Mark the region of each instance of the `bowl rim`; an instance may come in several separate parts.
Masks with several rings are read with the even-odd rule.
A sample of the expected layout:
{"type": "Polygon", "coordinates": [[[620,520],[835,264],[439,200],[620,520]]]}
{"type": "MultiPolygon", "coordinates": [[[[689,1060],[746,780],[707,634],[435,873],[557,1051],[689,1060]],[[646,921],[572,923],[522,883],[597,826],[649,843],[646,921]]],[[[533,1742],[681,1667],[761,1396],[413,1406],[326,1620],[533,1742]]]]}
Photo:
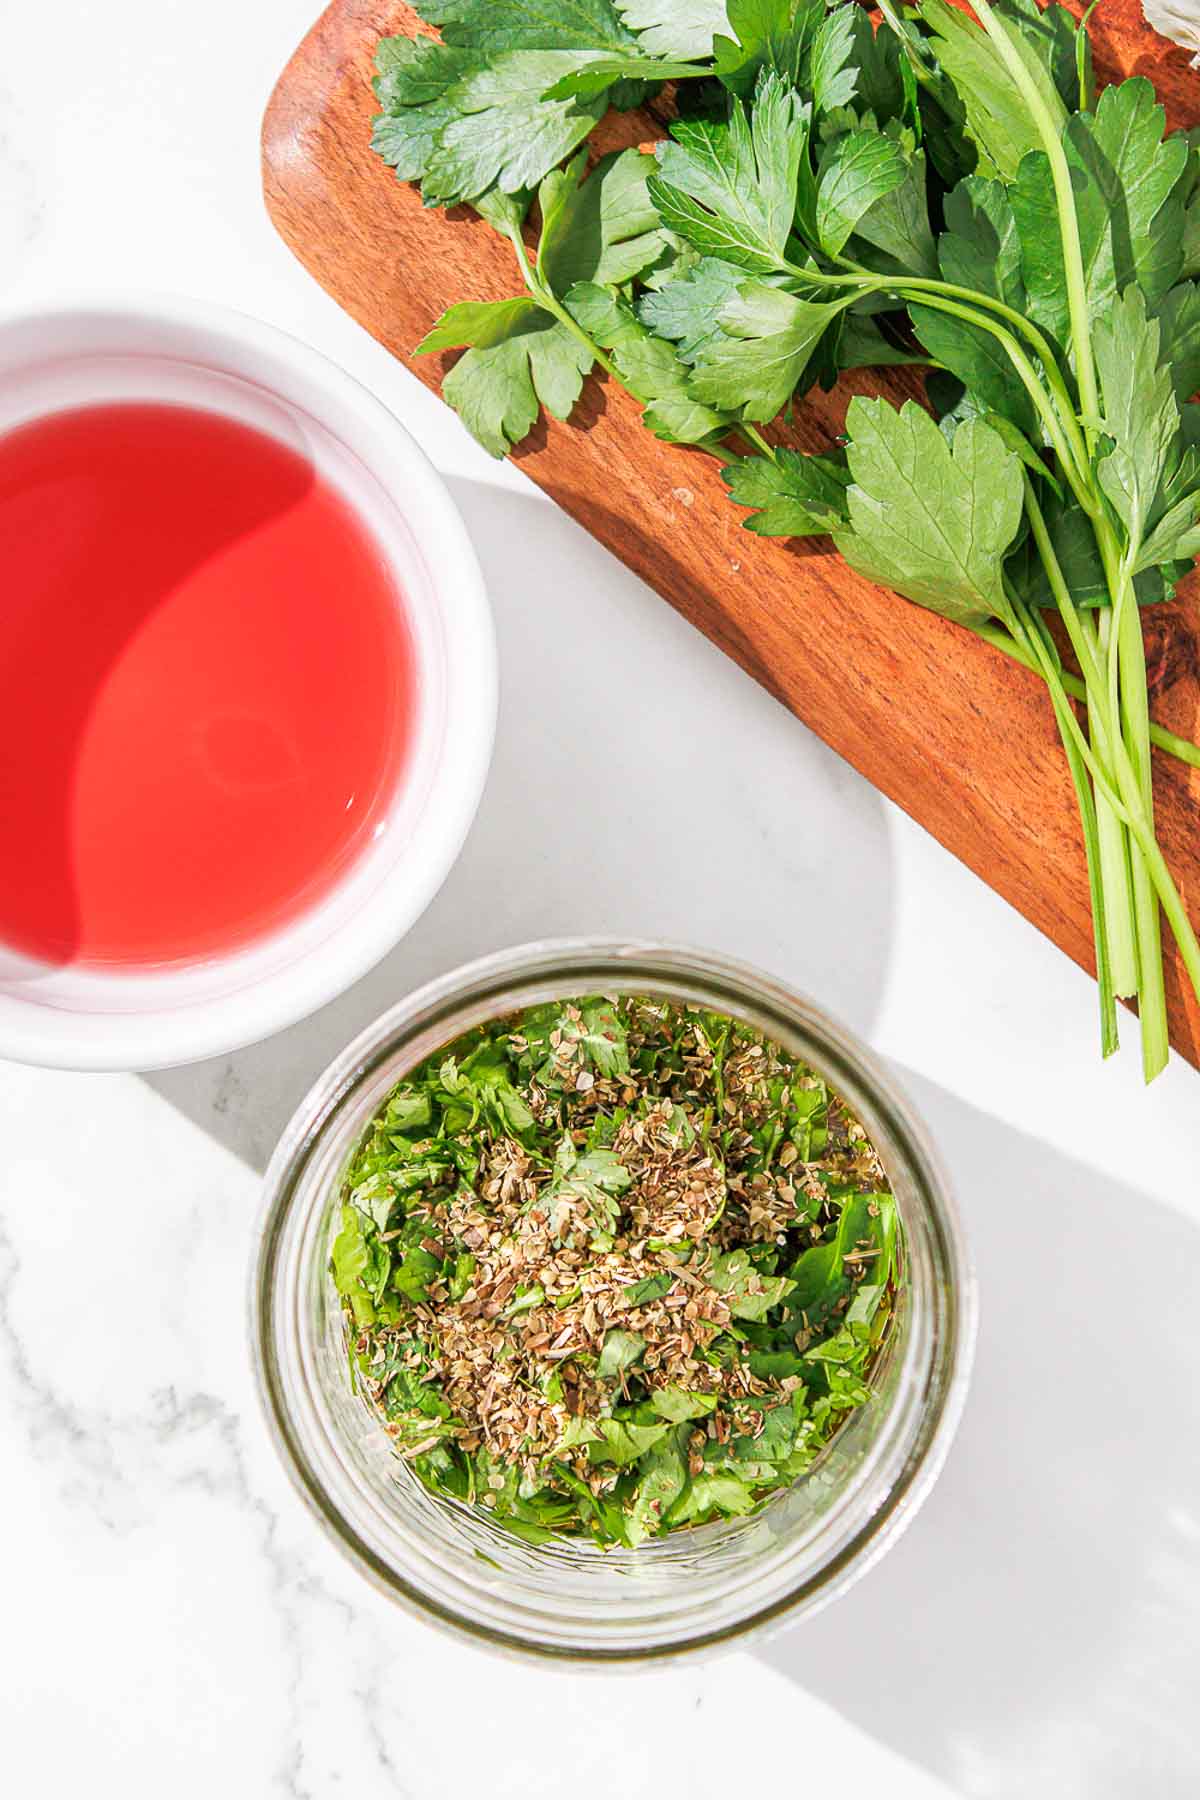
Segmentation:
{"type": "MultiPolygon", "coordinates": [[[[462,847],[481,800],[493,752],[498,708],[498,670],[494,623],[482,572],[465,523],[442,477],[409,429],[366,386],[317,347],[273,323],[223,303],[169,292],[91,289],[0,308],[0,332],[106,321],[179,329],[262,357],[265,392],[274,393],[271,365],[283,365],[311,388],[313,418],[321,425],[322,401],[361,420],[364,439],[387,437],[388,468],[368,449],[362,463],[386,487],[388,473],[402,472],[407,497],[402,516],[428,569],[433,610],[445,635],[447,694],[454,697],[453,717],[430,772],[430,785],[408,852],[400,863],[384,870],[353,915],[336,922],[303,956],[221,995],[117,1011],[76,1011],[7,994],[0,1009],[0,1057],[41,1066],[86,1071],[149,1070],[199,1060],[261,1040],[311,1014],[369,971],[411,928],[440,888],[462,847]]],[[[336,893],[357,865],[353,863],[333,885],[336,893]]]]}

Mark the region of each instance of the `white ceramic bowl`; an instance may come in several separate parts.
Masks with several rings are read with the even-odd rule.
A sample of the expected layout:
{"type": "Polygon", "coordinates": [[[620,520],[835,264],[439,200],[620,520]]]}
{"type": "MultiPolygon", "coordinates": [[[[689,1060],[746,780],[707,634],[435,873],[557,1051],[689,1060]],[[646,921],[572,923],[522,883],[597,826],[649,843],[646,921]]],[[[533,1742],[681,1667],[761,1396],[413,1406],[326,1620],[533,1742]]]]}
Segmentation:
{"type": "Polygon", "coordinates": [[[59,408],[124,399],[172,401],[215,409],[263,429],[301,451],[345,493],[373,532],[404,593],[417,662],[417,710],[411,754],[385,831],[320,903],[275,933],[227,955],[161,970],[115,973],[68,966],[48,970],[0,946],[0,1057],[76,1069],[147,1069],[200,1059],[261,1038],[316,1009],[362,975],[407,931],[437,891],[462,845],[480,798],[491,755],[496,715],[496,655],[492,622],[479,567],[463,523],[443,483],[411,436],[362,386],[304,343],[245,315],[195,301],[156,298],[91,302],[0,319],[0,431],[59,408]]]}

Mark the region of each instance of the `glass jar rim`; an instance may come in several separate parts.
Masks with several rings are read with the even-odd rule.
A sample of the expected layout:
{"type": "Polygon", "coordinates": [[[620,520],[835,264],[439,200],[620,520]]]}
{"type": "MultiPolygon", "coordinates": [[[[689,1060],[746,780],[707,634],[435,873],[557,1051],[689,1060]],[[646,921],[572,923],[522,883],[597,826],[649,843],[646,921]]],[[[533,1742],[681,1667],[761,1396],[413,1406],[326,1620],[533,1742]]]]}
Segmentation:
{"type": "MultiPolygon", "coordinates": [[[[252,1353],[267,1423],[290,1478],[324,1528],[375,1586],[416,1614],[457,1634],[508,1652],[596,1663],[659,1660],[727,1643],[829,1602],[877,1560],[914,1516],[940,1472],[961,1413],[974,1353],[976,1288],[955,1203],[922,1121],[888,1070],[847,1030],[799,993],[747,963],[711,952],[659,941],[590,937],[536,941],[469,962],[402,998],[355,1038],[315,1082],[288,1123],[267,1169],[250,1298],[252,1353]],[[919,1195],[922,1229],[932,1232],[931,1316],[923,1321],[927,1366],[906,1398],[908,1441],[887,1445],[829,1516],[835,1525],[825,1556],[730,1616],[648,1644],[549,1643],[472,1613],[468,1589],[450,1599],[431,1591],[363,1507],[332,1445],[324,1441],[299,1373],[301,1285],[306,1265],[299,1233],[313,1222],[331,1188],[327,1177],[305,1197],[304,1184],[319,1154],[386,1066],[388,1085],[470,1027],[544,999],[605,992],[653,992],[745,1017],[786,1044],[804,1039],[802,1053],[902,1159],[919,1195]]],[[[354,1127],[352,1139],[378,1103],[374,1097],[354,1127]]]]}

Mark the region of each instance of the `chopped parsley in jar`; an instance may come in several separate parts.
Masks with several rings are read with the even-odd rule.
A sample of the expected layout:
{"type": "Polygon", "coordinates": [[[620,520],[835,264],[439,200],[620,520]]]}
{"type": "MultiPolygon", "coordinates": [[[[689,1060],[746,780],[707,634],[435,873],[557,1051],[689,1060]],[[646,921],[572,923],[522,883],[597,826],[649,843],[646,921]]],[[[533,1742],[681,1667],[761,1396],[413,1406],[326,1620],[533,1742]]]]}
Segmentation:
{"type": "Polygon", "coordinates": [[[345,1308],[353,1374],[398,1452],[430,1490],[482,1507],[516,1534],[538,1541],[563,1532],[630,1546],[677,1528],[740,1514],[805,1473],[868,1392],[895,1298],[899,1261],[896,1207],[880,1162],[861,1125],[815,1073],[742,1021],[661,999],[634,997],[556,1002],[488,1023],[431,1057],[393,1090],[361,1141],[346,1175],[331,1271],[345,1308]]]}

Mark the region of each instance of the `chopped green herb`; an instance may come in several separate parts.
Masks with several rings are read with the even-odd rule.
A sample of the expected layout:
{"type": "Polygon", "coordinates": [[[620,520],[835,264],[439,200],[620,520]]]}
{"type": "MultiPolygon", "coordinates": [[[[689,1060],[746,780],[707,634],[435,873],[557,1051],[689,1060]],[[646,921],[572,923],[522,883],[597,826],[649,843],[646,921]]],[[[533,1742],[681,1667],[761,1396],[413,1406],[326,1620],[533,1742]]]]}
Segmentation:
{"type": "Polygon", "coordinates": [[[644,997],[557,1002],[500,1020],[437,1053],[395,1088],[359,1144],[346,1176],[329,1268],[344,1307],[352,1376],[402,1458],[431,1490],[480,1506],[523,1537],[573,1533],[631,1546],[677,1527],[744,1513],[809,1470],[850,1412],[867,1398],[901,1273],[895,1204],[863,1128],[815,1074],[740,1021],[644,997]]]}

